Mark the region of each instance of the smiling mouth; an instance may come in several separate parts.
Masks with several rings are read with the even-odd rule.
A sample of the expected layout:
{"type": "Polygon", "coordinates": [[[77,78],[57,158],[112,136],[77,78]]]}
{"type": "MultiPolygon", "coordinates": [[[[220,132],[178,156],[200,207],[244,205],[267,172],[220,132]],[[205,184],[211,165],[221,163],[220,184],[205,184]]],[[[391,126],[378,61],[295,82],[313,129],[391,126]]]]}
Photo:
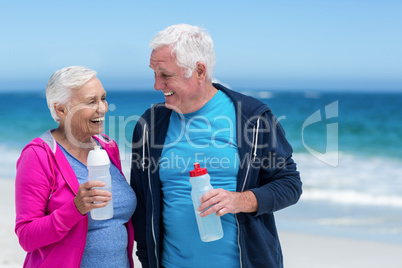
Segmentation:
{"type": "Polygon", "coordinates": [[[104,121],[106,119],[103,117],[98,118],[89,120],[94,123],[99,123],[104,121]]]}
{"type": "Polygon", "coordinates": [[[164,96],[171,96],[175,94],[174,92],[168,92],[164,93],[164,96]]]}

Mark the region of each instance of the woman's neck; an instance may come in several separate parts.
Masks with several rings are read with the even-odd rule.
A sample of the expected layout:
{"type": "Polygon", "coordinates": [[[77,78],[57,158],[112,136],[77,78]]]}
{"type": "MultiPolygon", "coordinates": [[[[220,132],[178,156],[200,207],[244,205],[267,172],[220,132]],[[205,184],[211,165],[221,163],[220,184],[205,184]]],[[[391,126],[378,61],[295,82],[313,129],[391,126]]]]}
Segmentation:
{"type": "Polygon", "coordinates": [[[59,128],[52,132],[53,137],[60,145],[72,155],[86,165],[86,161],[88,156],[89,151],[93,149],[97,144],[92,137],[79,137],[75,136],[71,133],[67,134],[64,128],[59,126],[59,128]]]}

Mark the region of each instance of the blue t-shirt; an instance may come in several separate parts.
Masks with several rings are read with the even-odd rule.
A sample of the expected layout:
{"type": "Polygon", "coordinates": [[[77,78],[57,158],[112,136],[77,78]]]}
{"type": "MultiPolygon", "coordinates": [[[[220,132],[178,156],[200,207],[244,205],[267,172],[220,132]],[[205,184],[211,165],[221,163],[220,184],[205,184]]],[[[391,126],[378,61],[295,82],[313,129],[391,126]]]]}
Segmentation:
{"type": "MultiPolygon", "coordinates": [[[[88,230],[85,248],[81,263],[81,268],[86,267],[130,267],[127,252],[128,237],[127,230],[124,224],[127,223],[133,214],[137,203],[136,197],[134,192],[124,177],[113,163],[110,163],[110,170],[112,181],[113,214],[113,218],[106,220],[92,220],[89,212],[88,217],[89,221],[88,226],[88,230]]],[[[86,166],[67,151],[59,144],[63,152],[75,173],[80,184],[87,182],[88,176],[88,170],[86,166]]]]}
{"type": "Polygon", "coordinates": [[[168,129],[159,165],[159,171],[163,195],[163,209],[162,213],[164,228],[164,234],[162,258],[162,265],[166,267],[240,267],[237,226],[234,214],[227,214],[221,217],[224,236],[219,240],[211,242],[202,242],[199,234],[191,196],[191,185],[189,181],[189,171],[193,169],[193,162],[199,162],[201,167],[206,167],[211,178],[211,183],[214,188],[222,188],[229,191],[236,191],[237,176],[239,168],[238,153],[236,138],[236,115],[233,101],[219,90],[212,99],[198,111],[188,114],[179,114],[173,111],[171,115],[168,129]]]}

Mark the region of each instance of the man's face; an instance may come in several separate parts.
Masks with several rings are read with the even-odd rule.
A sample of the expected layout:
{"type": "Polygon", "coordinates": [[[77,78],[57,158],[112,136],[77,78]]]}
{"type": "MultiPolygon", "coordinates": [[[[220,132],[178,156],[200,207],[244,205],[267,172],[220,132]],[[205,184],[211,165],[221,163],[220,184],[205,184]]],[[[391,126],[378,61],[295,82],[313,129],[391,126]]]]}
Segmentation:
{"type": "Polygon", "coordinates": [[[185,70],[176,64],[176,58],[171,55],[171,50],[167,45],[152,51],[150,61],[150,68],[153,69],[155,76],[155,82],[154,86],[155,90],[161,90],[165,97],[165,103],[167,108],[175,110],[176,112],[184,114],[193,112],[199,109],[199,102],[202,98],[202,94],[200,86],[196,78],[195,72],[193,72],[192,77],[185,79],[185,70]]]}

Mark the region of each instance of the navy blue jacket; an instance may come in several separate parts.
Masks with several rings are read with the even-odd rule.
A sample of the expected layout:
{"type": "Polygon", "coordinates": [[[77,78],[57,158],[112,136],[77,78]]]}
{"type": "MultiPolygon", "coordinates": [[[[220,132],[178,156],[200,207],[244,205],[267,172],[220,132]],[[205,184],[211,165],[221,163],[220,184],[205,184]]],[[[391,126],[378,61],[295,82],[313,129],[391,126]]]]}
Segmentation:
{"type": "MultiPolygon", "coordinates": [[[[278,268],[283,267],[283,261],[280,243],[278,237],[273,212],[294,204],[298,201],[302,192],[302,185],[298,171],[292,157],[292,148],[286,139],[283,129],[270,110],[267,105],[255,99],[228,89],[219,84],[213,86],[228,95],[232,100],[236,108],[237,143],[240,161],[240,165],[237,180],[237,191],[242,192],[246,190],[253,191],[258,201],[258,211],[254,213],[239,213],[235,215],[238,228],[238,241],[240,256],[240,267],[267,267],[278,268]]],[[[144,267],[161,267],[161,256],[163,236],[164,231],[161,214],[162,208],[162,197],[158,165],[170,119],[171,111],[162,104],[158,104],[147,110],[138,122],[134,130],[133,139],[131,174],[131,184],[137,196],[137,206],[133,218],[138,257],[144,267]]]]}

